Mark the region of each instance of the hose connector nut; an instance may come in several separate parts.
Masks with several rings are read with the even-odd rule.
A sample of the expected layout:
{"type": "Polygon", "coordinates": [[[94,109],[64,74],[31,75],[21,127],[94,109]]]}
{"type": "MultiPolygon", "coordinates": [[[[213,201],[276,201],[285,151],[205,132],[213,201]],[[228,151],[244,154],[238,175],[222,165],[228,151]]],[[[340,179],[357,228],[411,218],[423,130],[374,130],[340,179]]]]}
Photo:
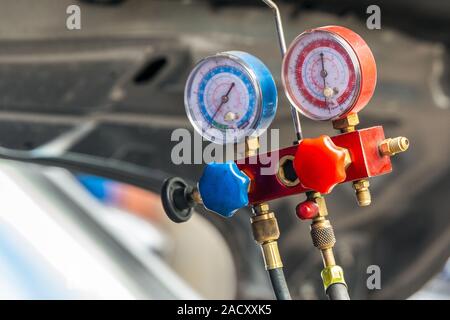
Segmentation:
{"type": "Polygon", "coordinates": [[[316,222],[311,225],[311,236],[313,244],[317,249],[323,250],[331,248],[335,245],[336,241],[333,228],[329,220],[323,220],[316,222]]]}
{"type": "Polygon", "coordinates": [[[277,221],[273,212],[266,212],[268,213],[259,214],[252,217],[251,220],[252,229],[254,238],[257,243],[261,244],[278,240],[280,233],[277,221]]]}

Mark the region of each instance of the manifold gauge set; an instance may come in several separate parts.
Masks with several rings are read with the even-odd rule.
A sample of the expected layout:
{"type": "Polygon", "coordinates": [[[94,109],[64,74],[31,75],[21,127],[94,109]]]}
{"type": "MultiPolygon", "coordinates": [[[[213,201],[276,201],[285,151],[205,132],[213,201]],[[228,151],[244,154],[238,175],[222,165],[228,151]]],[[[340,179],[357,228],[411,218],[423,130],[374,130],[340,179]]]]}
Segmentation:
{"type": "Polygon", "coordinates": [[[179,177],[168,178],[164,183],[161,195],[164,208],[169,218],[178,223],[188,221],[197,205],[225,218],[231,217],[244,207],[248,207],[252,213],[250,221],[255,242],[260,245],[266,268],[277,299],[292,299],[283,272],[283,265],[277,244],[280,234],[275,213],[270,209],[270,201],[293,195],[306,194],[305,200],[299,203],[293,211],[300,220],[310,221],[310,232],[313,244],[321,253],[323,264],[321,275],[326,295],[332,300],[349,299],[348,288],[342,268],[338,265],[333,250],[336,240],[328,214],[324,196],[332,191],[335,186],[347,182],[352,184],[359,206],[370,206],[371,199],[369,178],[392,172],[391,156],[409,149],[409,141],[406,137],[385,138],[383,127],[357,128],[359,121],[358,113],[367,105],[375,90],[377,75],[375,59],[368,45],[356,32],[341,26],[327,26],[304,31],[286,48],[279,11],[274,2],[263,0],[275,13],[279,41],[282,55],[281,86],[290,104],[291,111],[297,135],[295,143],[291,146],[277,150],[277,170],[272,174],[261,174],[264,165],[260,159],[258,136],[268,128],[276,114],[279,98],[273,75],[264,63],[252,54],[240,51],[230,51],[214,54],[199,61],[187,79],[184,100],[187,115],[194,129],[206,139],[216,144],[245,143],[247,151],[243,160],[220,163],[214,162],[206,165],[198,183],[191,185],[179,177]],[[338,133],[334,136],[303,137],[300,120],[303,116],[318,121],[330,121],[338,133]]]}

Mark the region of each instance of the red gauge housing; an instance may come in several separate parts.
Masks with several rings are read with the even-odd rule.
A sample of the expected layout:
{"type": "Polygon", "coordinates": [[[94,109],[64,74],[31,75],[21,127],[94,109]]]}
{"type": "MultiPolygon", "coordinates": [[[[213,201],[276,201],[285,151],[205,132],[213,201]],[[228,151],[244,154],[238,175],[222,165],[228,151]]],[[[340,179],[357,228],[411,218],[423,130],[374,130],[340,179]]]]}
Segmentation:
{"type": "Polygon", "coordinates": [[[358,34],[347,28],[338,26],[327,26],[303,32],[295,39],[289,48],[283,61],[282,74],[283,85],[287,96],[294,107],[304,115],[314,120],[335,120],[360,111],[366,106],[373,94],[376,86],[377,74],[375,59],[370,49],[366,43],[358,34]]]}

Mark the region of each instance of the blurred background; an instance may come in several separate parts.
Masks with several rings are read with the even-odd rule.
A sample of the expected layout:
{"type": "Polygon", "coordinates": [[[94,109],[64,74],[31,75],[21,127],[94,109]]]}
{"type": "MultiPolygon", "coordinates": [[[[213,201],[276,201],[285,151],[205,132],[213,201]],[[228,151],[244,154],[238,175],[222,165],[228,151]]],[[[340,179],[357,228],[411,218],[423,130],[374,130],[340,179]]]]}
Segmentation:
{"type": "MultiPolygon", "coordinates": [[[[165,178],[177,175],[191,182],[198,181],[203,165],[177,166],[170,161],[172,130],[182,127],[192,130],[184,111],[183,92],[186,78],[196,61],[205,56],[228,50],[247,51],[261,58],[274,74],[280,91],[280,56],[271,12],[257,0],[40,0],[0,0],[0,285],[0,299],[53,299],[273,299],[272,293],[259,250],[251,235],[248,211],[243,210],[228,220],[199,210],[188,223],[177,225],[169,221],[162,209],[158,193],[165,178]],[[81,7],[81,30],[68,30],[66,9],[72,3],[81,7]]],[[[337,237],[336,256],[345,271],[351,297],[355,299],[450,299],[450,267],[447,261],[450,255],[450,150],[448,138],[450,133],[450,3],[434,0],[415,2],[403,0],[379,1],[351,0],[278,0],[284,20],[287,43],[306,29],[333,24],[350,27],[364,38],[374,53],[378,68],[378,84],[374,97],[360,115],[361,127],[383,125],[388,136],[404,135],[411,140],[411,150],[393,159],[394,173],[371,180],[373,203],[369,208],[359,208],[350,185],[339,185],[328,198],[328,207],[337,237]],[[366,267],[374,264],[381,267],[382,290],[368,290],[366,267]],[[381,8],[381,30],[368,30],[366,8],[375,3],[381,8]]],[[[281,231],[280,248],[291,293],[295,299],[325,299],[320,278],[321,256],[311,244],[308,224],[297,220],[294,209],[304,196],[294,196],[274,202],[281,231]]],[[[281,102],[272,128],[280,128],[281,146],[289,146],[295,138],[285,96],[280,94],[281,102]]],[[[304,135],[333,134],[332,125],[304,119],[304,135]]]]}

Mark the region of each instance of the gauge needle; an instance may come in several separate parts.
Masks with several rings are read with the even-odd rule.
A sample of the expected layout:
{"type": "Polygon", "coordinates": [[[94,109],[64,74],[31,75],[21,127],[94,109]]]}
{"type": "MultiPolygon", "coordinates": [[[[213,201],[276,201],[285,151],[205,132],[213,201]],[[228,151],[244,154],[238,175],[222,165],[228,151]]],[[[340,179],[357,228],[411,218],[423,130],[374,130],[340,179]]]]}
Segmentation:
{"type": "Polygon", "coordinates": [[[326,78],[328,74],[325,68],[324,61],[324,54],[321,52],[320,54],[322,70],[321,70],[320,74],[323,79],[323,92],[325,100],[326,105],[328,108],[328,98],[332,97],[333,91],[332,89],[327,87],[326,82],[326,78]]]}
{"type": "MultiPolygon", "coordinates": [[[[322,53],[320,53],[321,63],[322,69],[320,73],[320,74],[323,79],[323,89],[325,94],[326,87],[326,80],[327,74],[328,76],[326,69],[325,71],[324,58],[324,54],[322,53]]],[[[327,98],[326,95],[325,98],[327,98]]]]}
{"type": "Polygon", "coordinates": [[[324,61],[324,54],[322,53],[320,53],[322,69],[320,74],[324,81],[324,89],[325,87],[325,79],[327,76],[327,71],[325,70],[324,61]]]}
{"type": "Polygon", "coordinates": [[[221,97],[221,102],[217,109],[212,117],[213,121],[220,110],[223,105],[227,102],[228,102],[229,98],[229,94],[230,94],[235,85],[235,83],[233,82],[230,87],[226,93],[226,94],[221,97]]]}

